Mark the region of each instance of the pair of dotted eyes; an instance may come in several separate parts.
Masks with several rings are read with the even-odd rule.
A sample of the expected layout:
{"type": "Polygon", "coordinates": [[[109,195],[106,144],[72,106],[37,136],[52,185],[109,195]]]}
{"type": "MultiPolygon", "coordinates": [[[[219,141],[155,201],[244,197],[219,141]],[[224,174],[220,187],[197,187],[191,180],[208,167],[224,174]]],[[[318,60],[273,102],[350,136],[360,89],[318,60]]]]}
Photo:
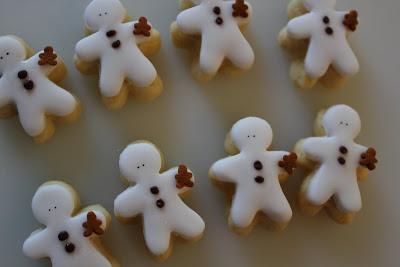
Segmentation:
{"type": "MultiPolygon", "coordinates": [[[[54,206],[54,209],[57,209],[57,206],[54,206]]],[[[49,208],[48,211],[51,212],[51,208],[49,208]]]]}
{"type": "Polygon", "coordinates": [[[340,125],[350,126],[349,125],[349,123],[346,123],[342,121],[340,121],[340,125]]]}
{"type": "MultiPolygon", "coordinates": [[[[105,15],[109,14],[107,13],[109,12],[104,12],[104,16],[105,15]]],[[[103,13],[99,13],[99,16],[102,16],[103,14],[103,13]]]]}
{"type": "Polygon", "coordinates": [[[253,137],[254,138],[257,136],[255,135],[248,135],[247,138],[253,137]]]}
{"type": "Polygon", "coordinates": [[[140,169],[140,167],[145,167],[145,164],[143,164],[138,166],[137,165],[137,169],[140,169]]]}
{"type": "MultiPolygon", "coordinates": [[[[7,57],[9,55],[11,54],[8,52],[6,52],[7,57]]],[[[0,56],[1,61],[4,57],[2,56],[0,56]]]]}

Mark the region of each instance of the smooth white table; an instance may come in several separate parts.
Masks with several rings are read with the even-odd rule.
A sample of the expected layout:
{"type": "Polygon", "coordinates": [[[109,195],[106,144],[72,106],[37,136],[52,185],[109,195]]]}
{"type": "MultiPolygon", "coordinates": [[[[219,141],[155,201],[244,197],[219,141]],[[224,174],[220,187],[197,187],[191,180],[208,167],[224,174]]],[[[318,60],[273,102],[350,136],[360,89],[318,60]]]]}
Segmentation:
{"type": "Polygon", "coordinates": [[[56,135],[48,144],[37,145],[23,132],[16,118],[0,121],[0,235],[1,239],[0,256],[2,266],[50,266],[47,261],[36,261],[25,257],[21,252],[22,243],[31,232],[39,226],[33,217],[30,206],[31,199],[38,186],[49,179],[64,179],[77,189],[84,205],[99,203],[112,212],[114,197],[125,189],[119,179],[118,160],[119,152],[131,141],[144,138],[157,143],[166,155],[169,168],[183,162],[192,168],[197,178],[197,185],[186,202],[201,214],[207,223],[205,235],[201,241],[193,244],[176,243],[171,257],[165,263],[157,264],[146,251],[140,227],[122,225],[114,219],[112,226],[104,239],[122,266],[227,266],[231,267],[256,266],[399,266],[400,226],[400,181],[397,170],[399,157],[400,71],[400,27],[398,21],[399,1],[395,0],[338,0],[338,9],[356,8],[361,16],[361,25],[350,41],[361,62],[361,72],[340,90],[332,91],[319,87],[311,91],[302,92],[295,90],[288,77],[289,59],[277,44],[277,34],[286,22],[286,0],[251,0],[255,11],[253,23],[246,33],[256,53],[256,64],[250,72],[234,79],[221,76],[206,85],[199,84],[193,81],[188,68],[190,61],[186,52],[173,47],[169,35],[169,26],[178,13],[178,0],[122,0],[132,17],[147,16],[162,35],[163,45],[161,52],[152,59],[165,83],[165,92],[154,102],[147,104],[139,103],[131,98],[125,108],[117,111],[109,111],[103,106],[97,92],[97,81],[95,77],[82,76],[74,67],[72,57],[75,43],[83,37],[83,11],[90,0],[2,0],[0,4],[0,34],[18,34],[37,50],[49,44],[53,45],[65,60],[70,72],[61,85],[72,90],[84,104],[84,114],[74,125],[58,125],[56,135]],[[285,232],[273,233],[257,226],[249,236],[243,237],[228,231],[224,193],[210,184],[207,176],[208,168],[215,161],[225,156],[223,145],[225,135],[235,121],[249,115],[261,116],[270,122],[275,133],[274,148],[290,150],[298,139],[311,135],[314,117],[320,108],[339,103],[349,104],[358,110],[364,123],[358,142],[377,148],[380,165],[361,186],[364,207],[352,225],[346,226],[337,225],[323,212],[314,218],[300,214],[295,202],[302,174],[301,170],[284,185],[284,190],[294,208],[294,217],[285,232]]]}

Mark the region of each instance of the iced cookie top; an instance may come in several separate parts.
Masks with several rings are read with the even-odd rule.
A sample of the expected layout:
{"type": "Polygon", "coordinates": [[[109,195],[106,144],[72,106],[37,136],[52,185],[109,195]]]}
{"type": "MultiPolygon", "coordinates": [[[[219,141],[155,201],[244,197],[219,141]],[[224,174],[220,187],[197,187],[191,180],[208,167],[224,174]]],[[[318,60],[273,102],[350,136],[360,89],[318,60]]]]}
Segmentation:
{"type": "Polygon", "coordinates": [[[289,21],[287,29],[290,37],[298,39],[310,39],[308,51],[305,60],[305,67],[307,75],[313,78],[318,78],[323,76],[331,64],[339,74],[344,76],[353,75],[357,73],[359,69],[359,63],[354,53],[350,47],[347,38],[350,33],[356,31],[358,24],[358,13],[354,10],[346,12],[335,11],[336,0],[303,0],[303,4],[309,11],[309,13],[304,14],[289,21]]]}

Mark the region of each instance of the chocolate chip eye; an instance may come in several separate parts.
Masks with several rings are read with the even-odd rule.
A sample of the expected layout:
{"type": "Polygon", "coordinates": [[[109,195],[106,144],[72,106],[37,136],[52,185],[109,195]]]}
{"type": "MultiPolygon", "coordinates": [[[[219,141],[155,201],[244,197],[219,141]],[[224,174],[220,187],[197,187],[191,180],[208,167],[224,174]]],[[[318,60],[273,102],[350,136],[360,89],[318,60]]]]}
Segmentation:
{"type": "Polygon", "coordinates": [[[52,209],[48,209],[49,213],[51,210],[52,209]]]}
{"type": "Polygon", "coordinates": [[[109,13],[107,12],[103,13],[106,15],[109,13]]]}
{"type": "Polygon", "coordinates": [[[343,121],[340,121],[340,124],[343,125],[343,121]]]}
{"type": "Polygon", "coordinates": [[[249,138],[250,138],[250,135],[246,136],[249,138]]]}
{"type": "Polygon", "coordinates": [[[140,166],[137,166],[137,169],[140,169],[140,166]]]}
{"type": "Polygon", "coordinates": [[[99,15],[100,16],[102,16],[101,12],[99,15]]]}
{"type": "Polygon", "coordinates": [[[3,60],[3,57],[1,55],[0,59],[3,60]]]}
{"type": "Polygon", "coordinates": [[[54,208],[55,209],[57,209],[56,205],[54,208]]]}
{"type": "Polygon", "coordinates": [[[10,55],[9,51],[8,53],[7,51],[6,55],[10,55]]]}
{"type": "Polygon", "coordinates": [[[255,136],[257,135],[253,135],[253,138],[257,137],[255,136]]]}
{"type": "Polygon", "coordinates": [[[347,126],[349,126],[349,123],[344,124],[347,126]]]}
{"type": "Polygon", "coordinates": [[[142,164],[143,168],[145,165],[146,164],[142,164]]]}

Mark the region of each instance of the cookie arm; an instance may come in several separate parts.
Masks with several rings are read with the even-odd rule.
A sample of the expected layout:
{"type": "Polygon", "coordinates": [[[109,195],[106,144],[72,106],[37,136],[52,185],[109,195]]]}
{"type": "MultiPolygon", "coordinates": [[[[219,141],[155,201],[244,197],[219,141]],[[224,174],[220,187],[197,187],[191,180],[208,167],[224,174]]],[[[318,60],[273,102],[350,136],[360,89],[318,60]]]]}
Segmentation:
{"type": "Polygon", "coordinates": [[[207,14],[205,14],[204,9],[201,5],[182,11],[177,17],[176,21],[180,31],[181,31],[186,34],[197,34],[201,33],[202,29],[202,22],[204,18],[207,14]]]}
{"type": "Polygon", "coordinates": [[[329,149],[327,146],[328,142],[327,137],[312,137],[310,138],[306,138],[303,143],[302,148],[303,151],[309,159],[316,161],[320,161],[326,154],[329,149]]]}
{"type": "Polygon", "coordinates": [[[120,218],[127,219],[132,218],[138,215],[143,212],[144,206],[144,201],[141,190],[140,186],[136,185],[136,186],[131,187],[126,190],[119,195],[117,197],[114,201],[114,212],[116,216],[120,218]]]}
{"type": "Polygon", "coordinates": [[[39,64],[39,63],[41,60],[40,55],[44,53],[44,50],[42,50],[34,55],[26,61],[28,65],[32,68],[37,70],[43,74],[43,75],[47,76],[60,64],[64,64],[61,58],[57,53],[56,51],[53,51],[52,54],[57,57],[54,59],[54,63],[50,64],[39,64]]]}
{"type": "Polygon", "coordinates": [[[96,216],[96,219],[101,221],[100,229],[101,228],[104,232],[108,227],[108,221],[105,214],[98,209],[89,207],[74,217],[70,219],[72,224],[77,224],[84,232],[84,229],[83,224],[87,221],[87,217],[89,212],[93,212],[96,216]]]}
{"type": "Polygon", "coordinates": [[[31,258],[38,259],[46,257],[48,257],[47,251],[48,247],[48,239],[47,230],[45,229],[39,229],[35,231],[25,240],[25,241],[23,245],[23,253],[27,256],[31,258]]]}
{"type": "Polygon", "coordinates": [[[237,182],[236,176],[238,176],[237,171],[240,167],[240,162],[239,157],[240,156],[237,155],[229,157],[220,160],[214,163],[211,167],[209,171],[209,174],[210,178],[223,182],[237,182]]]}
{"type": "Polygon", "coordinates": [[[75,47],[75,52],[79,59],[84,60],[82,61],[90,62],[98,60],[100,57],[100,46],[101,42],[99,33],[95,33],[91,35],[87,37],[86,37],[78,42],[75,47]]]}
{"type": "MultiPolygon", "coordinates": [[[[249,2],[245,2],[245,4],[247,7],[247,17],[239,16],[233,18],[236,20],[239,27],[241,26],[245,26],[245,25],[249,24],[252,19],[253,15],[253,9],[250,3],[249,2]]],[[[233,13],[233,4],[235,4],[235,1],[229,1],[225,3],[229,6],[233,13]]]]}
{"type": "Polygon", "coordinates": [[[314,19],[314,15],[311,13],[307,13],[307,14],[297,17],[289,21],[288,26],[287,24],[287,29],[289,36],[294,38],[297,39],[305,39],[311,37],[311,34],[316,23],[314,19]]]}

